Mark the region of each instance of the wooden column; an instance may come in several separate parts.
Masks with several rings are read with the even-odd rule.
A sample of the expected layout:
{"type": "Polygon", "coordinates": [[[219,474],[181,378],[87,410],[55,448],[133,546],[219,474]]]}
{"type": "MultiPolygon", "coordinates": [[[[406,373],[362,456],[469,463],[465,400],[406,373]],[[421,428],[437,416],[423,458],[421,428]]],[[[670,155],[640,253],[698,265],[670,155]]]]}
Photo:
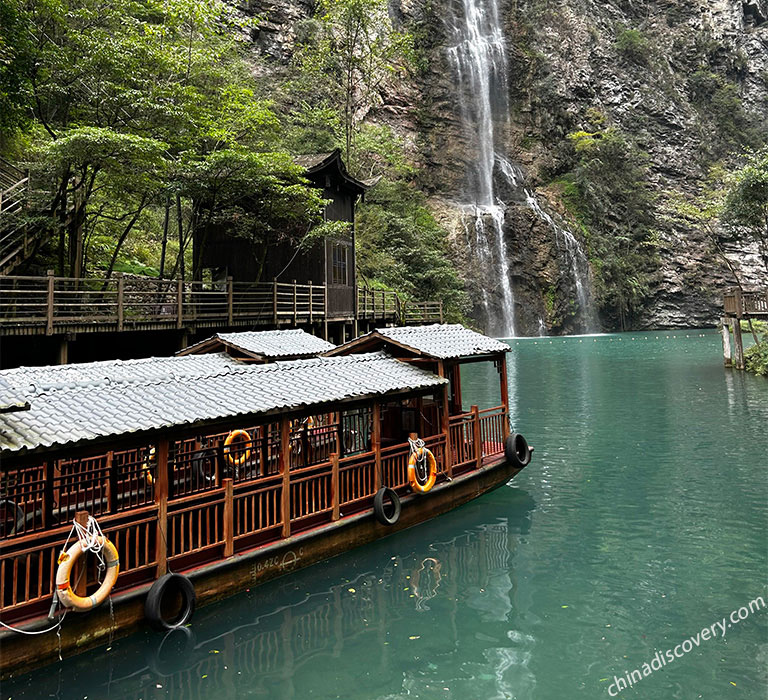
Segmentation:
{"type": "Polygon", "coordinates": [[[227,298],[227,305],[228,325],[232,327],[234,318],[234,284],[232,276],[227,276],[226,280],[227,298]]]}
{"type": "Polygon", "coordinates": [[[280,450],[278,455],[279,465],[279,470],[282,476],[282,508],[283,522],[282,535],[284,538],[290,536],[290,520],[291,516],[290,499],[290,456],[289,452],[290,438],[290,421],[286,416],[282,416],[280,423],[280,450]]]}
{"type": "Polygon", "coordinates": [[[157,571],[158,577],[167,573],[167,561],[168,557],[167,542],[167,506],[169,483],[169,466],[168,462],[169,446],[167,438],[160,438],[156,446],[156,473],[154,483],[154,492],[155,502],[158,507],[156,537],[157,571]]]}
{"type": "Polygon", "coordinates": [[[340,516],[340,494],[339,471],[339,456],[337,452],[330,455],[332,467],[332,477],[331,481],[332,493],[332,520],[335,521],[339,520],[340,516]]]}
{"type": "MultiPolygon", "coordinates": [[[[744,359],[744,352],[740,318],[733,318],[734,353],[733,351],[733,367],[737,369],[743,370],[745,366],[744,359]]],[[[738,302],[741,303],[740,297],[738,302]]]]}
{"type": "MultiPolygon", "coordinates": [[[[308,284],[309,308],[309,323],[312,324],[313,320],[313,284],[311,279],[308,284]]],[[[311,333],[311,328],[310,331],[311,333]]]]}
{"type": "Polygon", "coordinates": [[[53,335],[54,313],[54,287],[55,283],[54,270],[47,270],[47,292],[46,325],[46,335],[53,335]]]}
{"type": "Polygon", "coordinates": [[[108,513],[116,513],[118,508],[117,495],[118,489],[117,468],[114,462],[114,452],[111,450],[107,452],[105,465],[107,472],[107,489],[108,513]]]}
{"type": "Polygon", "coordinates": [[[117,330],[122,332],[124,324],[124,306],[125,280],[123,274],[119,272],[114,274],[117,278],[117,330]]]}
{"type": "Polygon", "coordinates": [[[323,284],[323,337],[327,342],[329,337],[328,332],[328,299],[327,282],[323,284]]]}
{"type": "Polygon", "coordinates": [[[293,283],[293,327],[296,327],[297,323],[297,282],[294,278],[293,283]]]}
{"type": "Polygon", "coordinates": [[[225,478],[223,481],[224,494],[225,498],[224,502],[223,521],[223,532],[225,545],[224,550],[224,557],[232,557],[234,553],[234,516],[233,485],[234,483],[232,478],[225,478]]]}
{"type": "Polygon", "coordinates": [[[510,432],[509,400],[508,377],[506,357],[506,353],[503,353],[499,360],[500,383],[501,403],[504,408],[505,413],[502,425],[502,437],[505,442],[510,432]]]}
{"type": "Polygon", "coordinates": [[[181,329],[183,325],[183,295],[184,293],[183,282],[180,278],[177,282],[177,303],[176,305],[177,321],[176,325],[177,329],[181,329]]]}
{"type": "Polygon", "coordinates": [[[727,317],[722,317],[720,320],[723,349],[724,367],[732,367],[732,355],[730,339],[730,334],[729,321],[727,317]]]}
{"type": "Polygon", "coordinates": [[[470,410],[472,414],[473,440],[475,449],[476,467],[479,469],[482,465],[482,450],[481,433],[479,417],[479,410],[477,405],[473,405],[470,410]]]}
{"type": "Polygon", "coordinates": [[[373,403],[372,412],[372,421],[371,444],[371,448],[374,453],[375,465],[375,490],[377,491],[382,487],[383,483],[381,456],[381,405],[378,401],[373,403]]]}
{"type": "MultiPolygon", "coordinates": [[[[451,443],[450,426],[450,400],[449,383],[445,383],[442,387],[441,426],[441,430],[445,437],[445,469],[448,477],[452,479],[453,452],[451,443]]],[[[444,362],[440,359],[438,362],[438,376],[445,378],[446,374],[444,362]]]]}
{"type": "Polygon", "coordinates": [[[277,327],[278,321],[278,283],[276,278],[273,278],[272,293],[273,324],[277,327]]]}
{"type": "Polygon", "coordinates": [[[43,528],[48,529],[53,527],[53,509],[54,495],[53,490],[54,464],[54,460],[46,460],[44,464],[43,499],[43,528]]]}

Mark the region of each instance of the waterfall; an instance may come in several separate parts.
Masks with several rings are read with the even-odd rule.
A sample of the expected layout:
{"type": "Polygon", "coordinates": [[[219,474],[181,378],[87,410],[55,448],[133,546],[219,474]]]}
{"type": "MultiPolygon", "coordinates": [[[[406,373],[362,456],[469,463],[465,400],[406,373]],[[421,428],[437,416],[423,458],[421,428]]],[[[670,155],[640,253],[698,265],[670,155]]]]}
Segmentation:
{"type": "Polygon", "coordinates": [[[584,332],[598,328],[589,291],[589,264],[582,245],[577,238],[542,209],[533,193],[524,187],[524,177],[519,167],[511,163],[502,153],[497,133],[504,130],[509,121],[508,82],[505,41],[500,21],[497,0],[453,0],[450,4],[446,21],[449,33],[448,55],[459,85],[459,103],[463,124],[476,155],[474,166],[469,174],[469,202],[463,203],[465,239],[470,253],[482,272],[492,271],[493,278],[498,280],[496,291],[501,313],[495,314],[487,284],[482,286],[481,300],[486,314],[488,332],[506,337],[515,336],[514,300],[508,251],[504,231],[506,203],[496,196],[494,177],[497,170],[510,186],[521,204],[527,206],[553,231],[558,248],[563,244],[564,259],[574,281],[584,332]]]}
{"type": "Polygon", "coordinates": [[[508,112],[507,97],[507,73],[504,38],[501,28],[496,0],[461,0],[460,12],[451,11],[448,21],[452,41],[448,53],[459,84],[461,114],[467,132],[476,150],[476,158],[470,182],[470,202],[461,205],[465,212],[465,231],[469,227],[474,230],[475,236],[468,235],[467,239],[476,243],[469,248],[474,254],[480,267],[498,279],[498,291],[500,298],[500,313],[498,317],[494,314],[487,291],[483,299],[489,332],[502,336],[515,336],[514,299],[504,228],[505,206],[496,196],[494,186],[494,174],[496,159],[495,122],[506,122],[508,112]]]}

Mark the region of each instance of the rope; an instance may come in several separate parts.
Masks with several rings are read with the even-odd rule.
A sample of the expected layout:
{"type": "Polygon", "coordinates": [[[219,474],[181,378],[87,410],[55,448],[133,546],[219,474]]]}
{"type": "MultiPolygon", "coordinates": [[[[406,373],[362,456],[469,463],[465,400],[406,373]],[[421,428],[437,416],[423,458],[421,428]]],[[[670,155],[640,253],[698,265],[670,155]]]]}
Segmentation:
{"type": "Polygon", "coordinates": [[[1,626],[11,631],[26,635],[33,636],[47,633],[59,629],[66,615],[66,611],[57,623],[48,629],[36,631],[22,630],[24,629],[17,628],[0,621],[0,626],[1,626]]]}

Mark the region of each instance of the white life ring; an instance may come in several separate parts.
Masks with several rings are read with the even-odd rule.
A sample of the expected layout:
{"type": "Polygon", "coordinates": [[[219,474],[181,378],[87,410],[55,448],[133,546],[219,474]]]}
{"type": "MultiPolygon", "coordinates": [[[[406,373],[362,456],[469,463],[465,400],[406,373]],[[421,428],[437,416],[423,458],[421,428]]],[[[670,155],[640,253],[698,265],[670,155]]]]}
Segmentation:
{"type": "Polygon", "coordinates": [[[86,612],[100,605],[107,597],[115,584],[119,571],[119,558],[117,550],[112,542],[105,536],[99,536],[97,539],[102,546],[102,551],[106,565],[106,575],[98,590],[93,594],[85,597],[76,595],[72,589],[70,581],[71,574],[74,564],[83,552],[82,546],[79,541],[73,544],[66,552],[62,552],[59,558],[55,582],[56,590],[59,600],[65,607],[73,609],[78,612],[86,612]]]}

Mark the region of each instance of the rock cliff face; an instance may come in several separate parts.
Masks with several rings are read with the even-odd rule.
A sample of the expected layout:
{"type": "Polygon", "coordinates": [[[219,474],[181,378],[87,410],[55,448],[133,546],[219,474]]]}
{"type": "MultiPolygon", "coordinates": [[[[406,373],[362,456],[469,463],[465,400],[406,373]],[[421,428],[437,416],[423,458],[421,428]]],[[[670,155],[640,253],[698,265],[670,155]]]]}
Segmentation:
{"type": "MultiPolygon", "coordinates": [[[[542,0],[502,0],[497,9],[504,44],[505,80],[491,83],[494,137],[493,196],[500,208],[508,273],[514,298],[514,321],[516,333],[577,332],[596,326],[595,259],[555,183],[567,165],[568,133],[591,129],[597,113],[603,124],[620,131],[648,156],[647,184],[654,193],[654,263],[649,273],[650,291],[642,310],[626,322],[636,328],[711,325],[717,317],[722,289],[734,283],[726,264],[714,254],[704,234],[675,210],[674,201],[695,195],[713,162],[733,163],[728,154],[743,147],[743,132],[749,129],[755,139],[764,138],[768,116],[768,0],[574,0],[565,4],[542,0]],[[504,96],[492,92],[503,84],[504,96]]],[[[500,276],[499,247],[492,244],[485,258],[478,247],[477,212],[468,217],[477,189],[473,184],[481,145],[477,130],[462,107],[467,88],[466,76],[459,75],[450,50],[457,45],[456,18],[465,19],[468,11],[491,12],[493,0],[390,0],[390,17],[413,33],[423,69],[391,94],[385,94],[373,118],[389,124],[405,139],[419,168],[418,183],[428,194],[438,217],[452,233],[454,253],[473,300],[478,321],[491,329],[506,300],[500,276]]],[[[278,62],[288,57],[297,19],[310,16],[310,5],[294,0],[256,1],[251,8],[267,16],[256,41],[260,51],[278,62]]],[[[730,247],[732,258],[740,252],[739,273],[746,284],[765,284],[765,271],[754,251],[730,247]]],[[[601,326],[615,328],[616,320],[603,313],[601,326]]]]}

